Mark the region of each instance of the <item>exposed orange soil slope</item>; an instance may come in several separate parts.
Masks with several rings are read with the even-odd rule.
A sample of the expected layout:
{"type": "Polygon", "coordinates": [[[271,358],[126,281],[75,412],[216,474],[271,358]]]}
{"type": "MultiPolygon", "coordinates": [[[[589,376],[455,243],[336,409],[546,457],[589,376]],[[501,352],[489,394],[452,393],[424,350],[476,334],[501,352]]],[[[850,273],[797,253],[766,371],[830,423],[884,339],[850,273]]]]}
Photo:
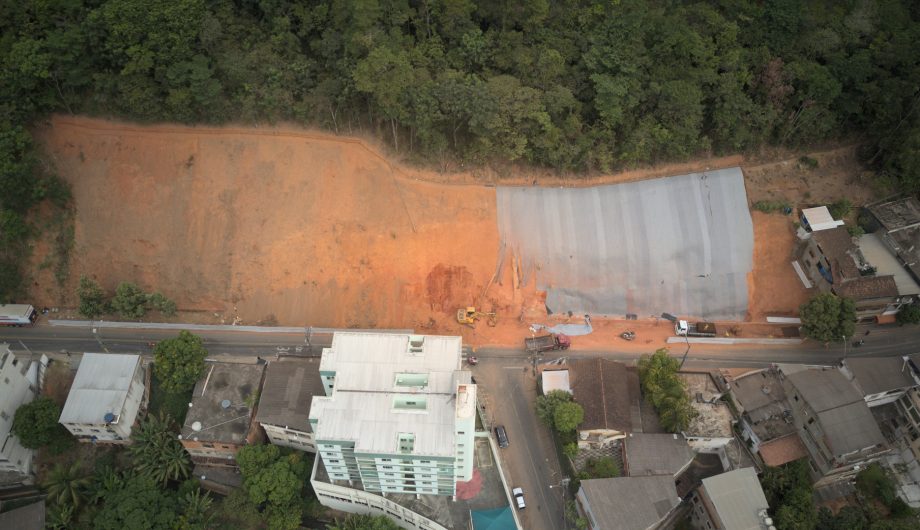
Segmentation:
{"type": "Polygon", "coordinates": [[[176,299],[181,308],[233,314],[250,324],[273,315],[280,324],[355,327],[421,327],[471,302],[495,272],[498,243],[494,189],[476,186],[444,186],[413,180],[411,174],[398,171],[361,142],[298,131],[198,128],[164,126],[142,127],[81,118],[58,117],[40,134],[60,173],[72,183],[77,207],[73,285],[80,273],[92,276],[110,290],[120,281],[132,281],[176,299]]]}
{"type": "MultiPolygon", "coordinates": [[[[477,184],[493,180],[469,173],[446,175],[397,166],[364,141],[289,128],[225,128],[130,125],[86,118],[57,116],[36,132],[50,162],[73,186],[76,208],[76,243],[69,282],[62,291],[51,287],[50,274],[38,270],[32,294],[36,304],[58,306],[75,305],[73,293],[81,273],[96,279],[111,292],[120,281],[135,281],[148,290],[157,290],[178,301],[182,321],[258,323],[271,320],[281,325],[328,327],[409,327],[432,333],[462,333],[469,343],[519,345],[530,322],[564,322],[565,316],[546,317],[542,293],[516,280],[514,259],[506,256],[496,281],[491,281],[499,262],[494,188],[477,184]],[[491,329],[483,323],[473,329],[456,324],[455,310],[471,303],[499,312],[499,325],[491,329]]],[[[757,296],[788,287],[789,275],[770,272],[789,252],[788,228],[755,213],[755,272],[750,287],[757,296]]],[[[594,335],[575,339],[578,348],[611,347],[647,351],[662,346],[670,332],[667,323],[596,321],[594,335]],[[627,327],[638,331],[638,339],[630,344],[617,337],[627,327]]],[[[670,175],[742,163],[740,156],[665,167],[670,175]]],[[[655,168],[593,179],[579,184],[600,184],[660,176],[665,169],[655,168]]],[[[794,305],[773,308],[768,300],[751,302],[753,317],[794,305]]],[[[37,265],[45,253],[40,243],[33,258],[37,265]]],[[[521,176],[501,180],[523,184],[521,176]]]]}

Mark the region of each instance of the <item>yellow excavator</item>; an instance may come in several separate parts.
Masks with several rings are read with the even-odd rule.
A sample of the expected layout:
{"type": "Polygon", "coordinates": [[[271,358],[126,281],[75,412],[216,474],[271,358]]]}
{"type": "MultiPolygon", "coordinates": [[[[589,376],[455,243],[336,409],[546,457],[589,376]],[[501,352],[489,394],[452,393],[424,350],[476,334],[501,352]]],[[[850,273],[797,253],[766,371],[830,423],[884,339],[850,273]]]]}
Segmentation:
{"type": "Polygon", "coordinates": [[[481,319],[485,318],[489,326],[494,327],[497,323],[497,317],[495,312],[485,312],[477,311],[475,307],[465,307],[457,310],[457,319],[458,323],[474,327],[476,322],[481,319]]]}

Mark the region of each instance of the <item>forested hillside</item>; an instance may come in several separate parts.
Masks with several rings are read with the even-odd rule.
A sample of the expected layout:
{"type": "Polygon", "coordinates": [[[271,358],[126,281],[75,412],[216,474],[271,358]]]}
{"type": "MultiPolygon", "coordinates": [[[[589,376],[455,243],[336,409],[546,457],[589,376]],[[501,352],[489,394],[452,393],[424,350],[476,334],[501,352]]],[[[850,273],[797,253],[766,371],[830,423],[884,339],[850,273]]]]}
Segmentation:
{"type": "Polygon", "coordinates": [[[134,119],[191,122],[259,122],[287,119],[340,132],[369,127],[379,132],[396,149],[430,157],[453,156],[469,161],[520,160],[556,168],[608,170],[620,164],[684,158],[705,151],[738,151],[768,142],[797,146],[841,135],[860,134],[874,142],[866,157],[913,185],[917,182],[920,127],[916,110],[920,80],[920,4],[907,0],[722,0],[709,2],[588,0],[408,0],[254,1],[36,0],[4,3],[1,13],[4,111],[13,123],[47,110],[94,113],[134,119]]]}

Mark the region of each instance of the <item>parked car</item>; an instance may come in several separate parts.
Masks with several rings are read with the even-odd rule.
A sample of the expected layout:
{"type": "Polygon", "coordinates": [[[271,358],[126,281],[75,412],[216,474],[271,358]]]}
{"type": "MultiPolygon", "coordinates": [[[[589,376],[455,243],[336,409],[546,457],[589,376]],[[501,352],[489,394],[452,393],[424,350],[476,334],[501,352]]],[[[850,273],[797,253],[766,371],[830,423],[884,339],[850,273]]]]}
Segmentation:
{"type": "Polygon", "coordinates": [[[509,442],[506,430],[503,425],[495,426],[495,432],[498,443],[500,448],[506,448],[509,446],[509,442]]]}
{"type": "Polygon", "coordinates": [[[524,509],[526,506],[524,498],[523,488],[517,487],[513,488],[512,492],[515,499],[516,503],[518,509],[524,509]]]}

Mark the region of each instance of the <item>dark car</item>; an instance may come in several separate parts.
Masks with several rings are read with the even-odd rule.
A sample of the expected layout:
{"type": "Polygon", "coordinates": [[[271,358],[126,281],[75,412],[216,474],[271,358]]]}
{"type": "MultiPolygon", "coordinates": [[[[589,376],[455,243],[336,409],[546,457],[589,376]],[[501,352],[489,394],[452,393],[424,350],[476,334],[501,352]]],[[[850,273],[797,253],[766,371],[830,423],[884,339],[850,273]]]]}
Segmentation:
{"type": "Polygon", "coordinates": [[[506,431],[504,426],[500,425],[495,427],[495,432],[498,443],[500,448],[505,448],[509,446],[509,442],[506,431]]]}

